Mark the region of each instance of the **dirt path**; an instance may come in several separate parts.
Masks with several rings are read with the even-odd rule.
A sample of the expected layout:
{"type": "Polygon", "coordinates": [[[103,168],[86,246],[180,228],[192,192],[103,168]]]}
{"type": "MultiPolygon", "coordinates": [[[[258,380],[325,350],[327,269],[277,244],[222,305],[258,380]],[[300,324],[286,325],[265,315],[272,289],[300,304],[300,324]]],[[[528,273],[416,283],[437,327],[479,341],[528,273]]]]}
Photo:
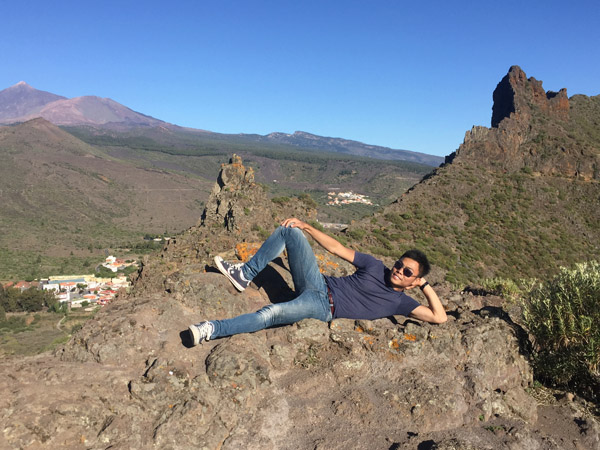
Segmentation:
{"type": "Polygon", "coordinates": [[[59,331],[63,332],[62,328],[61,327],[62,322],[63,322],[66,317],[67,316],[63,316],[57,324],[56,327],[59,331]]]}

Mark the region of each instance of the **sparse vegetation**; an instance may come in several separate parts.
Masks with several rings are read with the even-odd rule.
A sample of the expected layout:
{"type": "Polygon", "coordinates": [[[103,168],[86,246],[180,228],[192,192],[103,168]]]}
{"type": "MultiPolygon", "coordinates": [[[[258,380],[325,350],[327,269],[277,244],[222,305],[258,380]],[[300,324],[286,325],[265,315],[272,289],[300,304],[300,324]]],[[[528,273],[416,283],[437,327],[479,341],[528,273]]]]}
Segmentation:
{"type": "Polygon", "coordinates": [[[94,312],[78,311],[73,310],[69,312],[65,309],[59,309],[58,314],[53,312],[40,312],[33,315],[25,313],[18,313],[9,316],[6,321],[0,322],[0,356],[29,356],[52,350],[57,346],[67,341],[71,335],[80,329],[86,321],[93,317],[94,312]]]}
{"type": "Polygon", "coordinates": [[[546,282],[538,284],[523,300],[522,304],[524,321],[534,338],[535,350],[535,357],[534,361],[536,374],[542,380],[555,386],[572,388],[595,401],[600,401],[600,262],[577,263],[573,269],[561,268],[556,276],[546,282]]]}

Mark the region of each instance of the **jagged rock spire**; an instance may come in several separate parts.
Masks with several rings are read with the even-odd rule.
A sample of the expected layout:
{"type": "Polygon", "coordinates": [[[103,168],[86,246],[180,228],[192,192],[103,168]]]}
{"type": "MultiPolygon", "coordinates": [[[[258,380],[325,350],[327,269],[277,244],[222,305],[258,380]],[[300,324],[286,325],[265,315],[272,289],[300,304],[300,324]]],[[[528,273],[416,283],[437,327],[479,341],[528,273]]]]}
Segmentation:
{"type": "MultiPolygon", "coordinates": [[[[240,231],[249,220],[244,219],[249,213],[258,209],[267,207],[267,199],[263,189],[254,182],[254,172],[252,168],[246,168],[242,163],[242,158],[234,153],[228,164],[222,164],[221,169],[202,215],[200,225],[205,226],[215,225],[222,226],[229,231],[240,231]]],[[[260,218],[265,216],[261,213],[256,213],[260,218]]],[[[252,220],[256,222],[256,216],[252,220]]]]}
{"type": "Polygon", "coordinates": [[[597,152],[592,139],[587,142],[578,140],[570,130],[579,125],[572,123],[570,106],[585,99],[568,98],[566,89],[562,88],[559,92],[545,91],[541,82],[532,77],[528,78],[520,67],[512,66],[507,74],[498,84],[493,95],[494,102],[491,128],[476,126],[466,132],[464,142],[454,154],[447,158],[445,162],[460,163],[467,163],[484,168],[493,168],[505,171],[517,171],[523,169],[541,174],[548,174],[587,179],[598,179],[599,175],[595,161],[597,152]]]}
{"type": "Polygon", "coordinates": [[[514,113],[530,115],[536,107],[555,118],[564,120],[568,119],[569,103],[566,89],[562,89],[558,92],[549,91],[545,92],[541,82],[532,77],[528,79],[523,70],[518,66],[512,66],[507,74],[498,84],[493,94],[493,101],[491,126],[497,128],[500,122],[514,113]]]}

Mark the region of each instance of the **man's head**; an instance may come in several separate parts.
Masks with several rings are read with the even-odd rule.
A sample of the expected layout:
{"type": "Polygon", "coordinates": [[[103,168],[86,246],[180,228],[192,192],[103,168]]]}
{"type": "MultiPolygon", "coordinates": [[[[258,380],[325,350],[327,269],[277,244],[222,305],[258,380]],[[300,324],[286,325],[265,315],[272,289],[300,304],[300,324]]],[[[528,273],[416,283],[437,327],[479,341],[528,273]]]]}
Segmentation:
{"type": "Polygon", "coordinates": [[[429,273],[430,269],[430,265],[427,258],[424,253],[418,250],[409,250],[403,254],[399,260],[394,265],[390,273],[390,282],[394,288],[394,289],[399,290],[409,289],[418,285],[421,277],[423,277],[429,273]]]}
{"type": "Polygon", "coordinates": [[[424,253],[419,250],[414,249],[406,251],[400,258],[400,261],[406,258],[410,258],[418,263],[419,267],[418,277],[424,277],[429,273],[431,268],[428,259],[424,253]]]}

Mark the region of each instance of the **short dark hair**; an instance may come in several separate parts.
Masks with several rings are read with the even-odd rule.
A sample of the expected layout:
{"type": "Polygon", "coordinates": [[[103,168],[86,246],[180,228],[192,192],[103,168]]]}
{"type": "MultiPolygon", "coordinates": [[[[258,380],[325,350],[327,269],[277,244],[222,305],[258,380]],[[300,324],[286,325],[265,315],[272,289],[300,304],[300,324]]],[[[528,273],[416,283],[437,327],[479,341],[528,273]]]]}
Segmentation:
{"type": "Polygon", "coordinates": [[[419,265],[419,272],[418,276],[423,277],[427,275],[430,271],[431,267],[427,257],[421,250],[412,249],[405,252],[399,259],[408,258],[415,260],[419,265]]]}

